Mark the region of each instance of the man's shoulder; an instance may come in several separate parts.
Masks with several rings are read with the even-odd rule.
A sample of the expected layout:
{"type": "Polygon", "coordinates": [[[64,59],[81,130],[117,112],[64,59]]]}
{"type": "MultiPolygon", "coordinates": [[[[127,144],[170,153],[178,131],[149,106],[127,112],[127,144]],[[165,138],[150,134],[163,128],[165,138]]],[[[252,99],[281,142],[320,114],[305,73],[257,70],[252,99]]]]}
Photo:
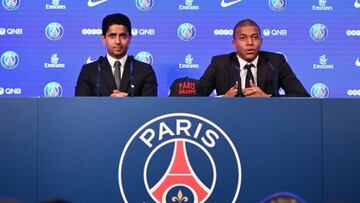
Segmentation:
{"type": "Polygon", "coordinates": [[[284,55],[281,53],[272,52],[266,51],[260,51],[259,54],[259,56],[262,56],[268,59],[275,59],[284,58],[284,55]]]}
{"type": "Polygon", "coordinates": [[[92,68],[97,68],[98,61],[94,61],[89,63],[83,64],[83,68],[87,69],[92,68]]]}
{"type": "Polygon", "coordinates": [[[231,60],[235,55],[236,57],[236,52],[230,52],[232,53],[217,55],[213,56],[212,59],[217,61],[220,60],[220,61],[231,60]]]}
{"type": "Polygon", "coordinates": [[[136,68],[148,69],[152,69],[152,65],[135,59],[133,59],[134,66],[138,67],[136,68]]]}

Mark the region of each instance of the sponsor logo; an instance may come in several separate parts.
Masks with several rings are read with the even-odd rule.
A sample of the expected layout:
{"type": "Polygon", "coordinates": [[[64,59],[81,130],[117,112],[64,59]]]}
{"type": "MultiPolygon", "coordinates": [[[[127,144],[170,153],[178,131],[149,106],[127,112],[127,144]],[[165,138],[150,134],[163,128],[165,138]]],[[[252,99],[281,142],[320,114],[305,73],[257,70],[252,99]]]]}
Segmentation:
{"type": "Polygon", "coordinates": [[[59,58],[57,53],[56,53],[52,55],[51,56],[51,63],[44,63],[44,67],[47,68],[65,68],[65,64],[59,63],[59,59],[61,58],[59,58]]]}
{"type": "Polygon", "coordinates": [[[328,30],[326,26],[322,24],[318,23],[316,24],[314,24],[310,29],[310,36],[313,40],[318,42],[323,41],[327,38],[328,34],[328,30]]]}
{"type": "Polygon", "coordinates": [[[87,5],[89,7],[94,7],[99,5],[107,1],[108,0],[100,0],[96,1],[92,0],[88,0],[87,5]]]}
{"type": "Polygon", "coordinates": [[[14,69],[18,66],[19,62],[19,57],[17,53],[13,51],[7,51],[2,54],[0,59],[1,61],[1,65],[6,69],[14,69]]]}
{"type": "Polygon", "coordinates": [[[21,95],[22,93],[22,89],[20,88],[8,88],[0,87],[0,96],[3,95],[21,95]]]}
{"type": "Polygon", "coordinates": [[[153,57],[150,53],[145,51],[143,51],[139,52],[137,55],[136,53],[135,59],[148,64],[152,65],[154,61],[153,58],[153,57]]]}
{"type": "Polygon", "coordinates": [[[213,32],[215,36],[219,36],[217,35],[223,36],[227,36],[231,35],[232,37],[233,33],[233,30],[231,29],[215,29],[213,32]]]}
{"type": "Polygon", "coordinates": [[[285,29],[269,29],[267,28],[263,30],[263,35],[266,36],[287,36],[287,30],[285,29]]]}
{"type": "Polygon", "coordinates": [[[62,38],[64,33],[64,29],[62,25],[61,24],[56,22],[52,22],[46,26],[45,31],[46,36],[49,40],[53,40],[54,41],[58,40],[62,38]]]}
{"type": "Polygon", "coordinates": [[[243,1],[241,0],[235,0],[228,2],[225,1],[227,0],[222,0],[221,3],[221,7],[225,8],[233,5],[237,3],[243,1]]]}
{"type": "Polygon", "coordinates": [[[329,90],[327,86],[325,84],[321,83],[318,83],[314,84],[311,88],[310,93],[311,91],[311,96],[317,98],[328,98],[329,94],[329,90]]]}
{"type": "Polygon", "coordinates": [[[356,58],[358,59],[355,61],[355,66],[360,67],[360,58],[356,58]]]}
{"type": "Polygon", "coordinates": [[[354,5],[355,8],[360,8],[360,4],[359,0],[355,0],[354,5]]]}
{"type": "Polygon", "coordinates": [[[151,36],[155,35],[155,29],[152,28],[148,29],[141,28],[141,29],[136,28],[132,28],[131,32],[133,36],[142,35],[142,36],[147,35],[151,36]]]}
{"type": "Polygon", "coordinates": [[[271,195],[267,197],[259,203],[278,203],[282,202],[295,203],[303,203],[307,202],[305,201],[300,197],[299,196],[289,192],[280,192],[271,195]]]}
{"type": "Polygon", "coordinates": [[[61,97],[63,92],[63,88],[62,87],[59,83],[55,82],[49,82],[49,83],[45,85],[44,90],[44,96],[47,97],[61,97]]]}
{"type": "Polygon", "coordinates": [[[184,41],[189,41],[193,40],[196,34],[196,30],[194,26],[192,24],[188,23],[182,23],[178,28],[177,33],[179,38],[184,41]]]}
{"type": "Polygon", "coordinates": [[[312,8],[312,10],[317,11],[328,11],[333,10],[333,7],[331,6],[326,6],[327,0],[319,0],[318,2],[318,6],[313,5],[312,8]]]}
{"type": "Polygon", "coordinates": [[[17,10],[20,5],[20,0],[2,0],[2,5],[5,9],[9,11],[13,11],[17,10]]]}
{"type": "Polygon", "coordinates": [[[236,202],[240,188],[242,175],[240,161],[237,150],[227,134],[218,126],[214,123],[206,118],[197,115],[185,113],[173,113],[159,116],[147,122],[138,129],[131,137],[123,149],[119,163],[118,177],[120,192],[124,202],[217,202],[214,198],[221,196],[221,202],[236,202]],[[223,192],[224,187],[231,188],[228,192],[223,192]],[[132,159],[135,153],[137,155],[137,159],[132,159]],[[227,167],[220,167],[226,162],[227,167]],[[138,188],[136,193],[133,192],[134,188],[138,188]],[[223,157],[228,157],[225,161],[223,157]]]}
{"type": "Polygon", "coordinates": [[[102,30],[100,29],[96,29],[84,28],[81,30],[81,34],[84,35],[100,35],[102,34],[102,30]]]}
{"type": "Polygon", "coordinates": [[[350,96],[360,96],[360,89],[351,89],[347,90],[347,95],[350,96]]]}
{"type": "Polygon", "coordinates": [[[45,9],[52,10],[62,10],[66,9],[66,5],[60,5],[60,0],[52,0],[52,4],[47,4],[45,5],[45,9]]]}
{"type": "Polygon", "coordinates": [[[147,11],[151,10],[154,4],[154,0],[135,0],[136,7],[141,11],[147,11]]]}
{"type": "Polygon", "coordinates": [[[191,54],[187,54],[189,55],[186,55],[185,60],[185,64],[179,64],[179,68],[184,69],[198,69],[200,67],[199,64],[193,64],[193,59],[191,54]]]}
{"type": "Polygon", "coordinates": [[[198,10],[201,8],[198,6],[193,5],[193,0],[185,0],[185,5],[179,5],[179,10],[198,10]]]}
{"type": "Polygon", "coordinates": [[[87,61],[85,62],[88,64],[94,62],[96,60],[92,60],[91,57],[88,57],[87,61]]]}
{"type": "Polygon", "coordinates": [[[0,30],[0,35],[22,35],[23,33],[23,29],[21,28],[7,28],[1,27],[0,30]]]}
{"type": "Polygon", "coordinates": [[[326,55],[321,55],[319,59],[319,64],[313,64],[313,69],[334,69],[335,67],[335,66],[331,64],[327,64],[327,60],[328,60],[326,57],[326,55]]]}
{"type": "Polygon", "coordinates": [[[276,12],[280,12],[284,11],[287,5],[287,0],[269,0],[269,6],[272,10],[276,12]]]}
{"type": "Polygon", "coordinates": [[[360,36],[360,30],[347,30],[346,33],[347,36],[360,36]]]}

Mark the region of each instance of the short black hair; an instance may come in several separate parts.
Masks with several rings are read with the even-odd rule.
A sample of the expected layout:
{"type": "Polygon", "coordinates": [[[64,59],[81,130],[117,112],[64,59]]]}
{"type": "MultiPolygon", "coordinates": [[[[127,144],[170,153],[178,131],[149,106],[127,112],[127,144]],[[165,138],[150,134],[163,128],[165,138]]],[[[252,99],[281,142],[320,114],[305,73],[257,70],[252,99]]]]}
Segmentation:
{"type": "Polygon", "coordinates": [[[122,25],[126,27],[130,36],[131,36],[131,24],[130,20],[126,15],[118,13],[114,13],[116,14],[112,14],[108,15],[103,19],[102,24],[102,35],[105,36],[110,26],[115,24],[120,25],[122,25]]]}
{"type": "Polygon", "coordinates": [[[235,26],[233,29],[233,39],[235,39],[235,37],[236,29],[240,27],[249,26],[255,26],[259,29],[258,30],[261,37],[261,33],[259,25],[254,21],[250,19],[246,19],[239,21],[235,26]]]}

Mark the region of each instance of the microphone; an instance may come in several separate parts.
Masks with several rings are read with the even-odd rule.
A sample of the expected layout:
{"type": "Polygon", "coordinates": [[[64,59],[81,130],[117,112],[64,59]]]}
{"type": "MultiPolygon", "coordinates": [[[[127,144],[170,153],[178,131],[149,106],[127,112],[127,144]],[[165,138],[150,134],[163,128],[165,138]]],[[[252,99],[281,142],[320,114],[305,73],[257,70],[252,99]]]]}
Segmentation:
{"type": "MultiPolygon", "coordinates": [[[[237,83],[238,90],[238,94],[234,96],[237,97],[243,97],[241,85],[241,78],[240,79],[240,81],[236,81],[237,83]]],[[[239,78],[240,76],[240,68],[235,61],[236,60],[238,59],[235,57],[231,60],[233,60],[233,64],[232,64],[233,66],[239,73],[238,72],[239,78]]]]}
{"type": "Polygon", "coordinates": [[[101,68],[101,64],[104,59],[104,57],[103,56],[99,56],[98,61],[97,70],[98,68],[96,79],[96,96],[100,97],[101,96],[100,93],[100,78],[101,68]]]}
{"type": "Polygon", "coordinates": [[[267,60],[267,63],[268,65],[272,70],[274,72],[273,77],[273,81],[274,93],[273,97],[279,97],[279,90],[278,79],[279,75],[278,77],[278,72],[269,60],[267,60]]]}
{"type": "Polygon", "coordinates": [[[129,57],[130,63],[130,97],[134,97],[135,95],[135,88],[134,75],[134,71],[133,64],[134,58],[131,54],[129,57]]]}

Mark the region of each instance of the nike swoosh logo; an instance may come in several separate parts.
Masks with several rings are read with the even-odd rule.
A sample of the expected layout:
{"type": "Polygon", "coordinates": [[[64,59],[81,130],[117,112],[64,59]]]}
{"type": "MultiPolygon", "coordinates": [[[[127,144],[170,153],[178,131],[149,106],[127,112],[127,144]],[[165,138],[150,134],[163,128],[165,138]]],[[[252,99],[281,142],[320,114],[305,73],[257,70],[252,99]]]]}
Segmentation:
{"type": "Polygon", "coordinates": [[[225,2],[225,0],[222,0],[221,3],[221,7],[225,8],[233,5],[241,1],[243,0],[235,0],[231,2],[225,2]]]}
{"type": "Polygon", "coordinates": [[[94,62],[93,59],[92,61],[90,56],[89,58],[88,58],[86,63],[88,64],[94,62]]]}
{"type": "Polygon", "coordinates": [[[354,7],[356,8],[360,8],[360,2],[359,4],[358,0],[355,0],[354,7]]]}
{"type": "Polygon", "coordinates": [[[358,57],[355,63],[356,66],[359,67],[360,67],[360,59],[358,57]]]}
{"type": "Polygon", "coordinates": [[[95,2],[91,0],[88,0],[87,4],[89,8],[90,7],[94,7],[107,1],[108,0],[103,0],[95,1],[95,2]]]}

